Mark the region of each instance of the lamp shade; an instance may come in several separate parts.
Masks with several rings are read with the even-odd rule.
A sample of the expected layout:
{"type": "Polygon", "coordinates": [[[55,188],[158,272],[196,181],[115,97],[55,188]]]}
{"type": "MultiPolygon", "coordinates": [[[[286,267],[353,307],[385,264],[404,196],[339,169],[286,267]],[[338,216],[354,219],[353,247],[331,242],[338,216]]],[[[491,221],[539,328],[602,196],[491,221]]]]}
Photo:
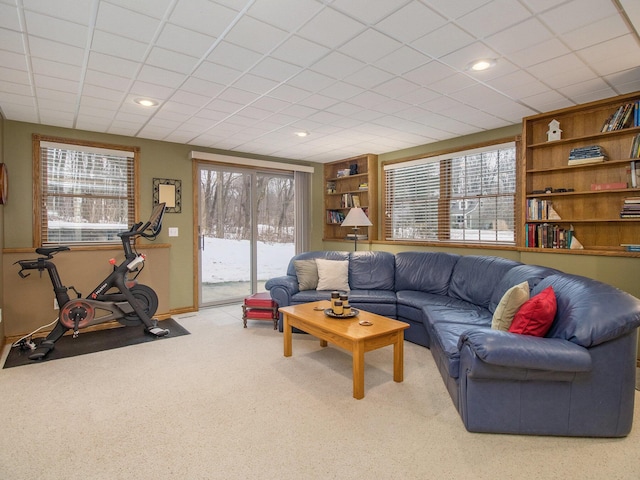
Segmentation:
{"type": "Polygon", "coordinates": [[[373,224],[362,209],[362,208],[355,207],[351,208],[345,219],[341,225],[344,226],[356,227],[363,226],[370,226],[373,224]]]}

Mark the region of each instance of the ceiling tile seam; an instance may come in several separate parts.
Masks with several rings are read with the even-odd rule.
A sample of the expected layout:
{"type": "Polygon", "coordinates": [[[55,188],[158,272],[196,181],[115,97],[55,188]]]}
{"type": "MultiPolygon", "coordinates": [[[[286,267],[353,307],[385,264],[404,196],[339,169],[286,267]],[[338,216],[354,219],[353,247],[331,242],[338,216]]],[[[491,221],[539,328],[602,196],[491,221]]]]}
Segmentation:
{"type": "Polygon", "coordinates": [[[41,118],[39,104],[36,89],[34,70],[31,59],[32,57],[30,49],[29,38],[26,27],[26,19],[24,13],[24,9],[23,0],[16,0],[16,7],[21,29],[21,35],[24,48],[27,59],[27,70],[30,83],[30,88],[32,93],[37,123],[41,123],[41,118]]]}
{"type": "MultiPolygon", "coordinates": [[[[179,0],[172,0],[170,4],[167,7],[152,38],[151,38],[139,63],[134,74],[131,79],[126,89],[126,94],[124,95],[116,112],[113,116],[108,128],[107,131],[111,131],[114,126],[118,113],[126,102],[134,85],[138,80],[139,75],[142,70],[162,31],[168,22],[168,19],[175,8],[179,0]]],[[[149,118],[153,117],[156,112],[153,112],[149,118]]],[[[133,135],[137,137],[140,130],[133,135]]]]}
{"type": "MultiPolygon", "coordinates": [[[[196,136],[191,138],[188,143],[192,142],[212,129],[236,115],[240,113],[245,109],[251,107],[259,100],[269,96],[270,93],[284,85],[301,72],[298,71],[276,85],[267,91],[261,94],[255,99],[233,112],[224,117],[196,136]]],[[[243,72],[242,75],[248,73],[266,58],[270,58],[271,54],[296,34],[301,29],[320,13],[328,7],[324,4],[321,9],[312,17],[300,25],[295,30],[288,32],[286,37],[277,44],[268,52],[263,54],[261,58],[243,72]]],[[[230,89],[237,80],[237,78],[218,93],[218,95],[209,102],[200,108],[200,111],[204,110],[222,94],[230,89]]],[[[297,122],[294,121],[268,131],[258,137],[261,138],[297,122]]],[[[330,49],[326,54],[315,60],[316,63],[337,50],[335,49],[330,49]]],[[[230,25],[220,37],[222,40],[231,28],[230,25]]],[[[310,92],[303,100],[313,96],[315,92],[310,92]]],[[[300,67],[304,70],[310,69],[311,65],[300,67]]],[[[168,136],[174,133],[177,129],[176,127],[168,136]]],[[[248,17],[255,18],[248,14],[248,17]]],[[[234,42],[228,42],[234,45],[234,42]]],[[[307,91],[306,89],[300,89],[307,91]]]]}
{"type": "Polygon", "coordinates": [[[619,0],[611,0],[618,12],[622,19],[629,29],[637,44],[640,46],[640,33],[635,26],[631,20],[625,9],[622,5],[619,0]]]}
{"type": "Polygon", "coordinates": [[[90,19],[87,31],[87,35],[79,81],[74,114],[72,124],[74,129],[77,129],[78,120],[84,87],[88,65],[95,28],[100,0],[93,0],[91,8],[91,12],[90,19]]]}
{"type": "MultiPolygon", "coordinates": [[[[256,0],[249,0],[242,9],[237,13],[235,17],[204,53],[192,68],[188,74],[184,75],[184,79],[167,97],[167,102],[171,99],[206,60],[217,47],[224,39],[228,33],[240,20],[246,13],[250,7],[254,4],[256,0]]],[[[139,136],[142,132],[160,111],[161,103],[156,110],[149,117],[137,131],[134,136],[139,136]]],[[[172,12],[176,5],[178,0],[173,0],[171,10],[172,12]]],[[[211,101],[201,107],[198,111],[199,112],[206,108],[211,102],[211,101]]],[[[164,26],[165,20],[168,16],[164,16],[162,25],[164,26]]],[[[223,93],[228,87],[219,92],[223,93]]],[[[174,128],[169,135],[176,131],[174,128]]],[[[149,48],[145,60],[150,50],[149,48]]],[[[154,37],[154,44],[156,39],[154,37]]],[[[242,75],[247,72],[243,72],[242,75]]]]}

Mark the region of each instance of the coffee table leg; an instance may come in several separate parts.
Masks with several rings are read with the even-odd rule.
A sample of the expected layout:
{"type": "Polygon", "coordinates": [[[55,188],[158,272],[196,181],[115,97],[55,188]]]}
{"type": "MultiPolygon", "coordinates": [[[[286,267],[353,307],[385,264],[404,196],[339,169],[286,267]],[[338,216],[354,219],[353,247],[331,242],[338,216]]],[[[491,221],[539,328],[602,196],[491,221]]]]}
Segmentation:
{"type": "Polygon", "coordinates": [[[394,382],[403,382],[403,357],[404,337],[403,332],[396,333],[396,340],[393,347],[394,351],[394,382]]]}
{"type": "Polygon", "coordinates": [[[354,342],[352,356],[353,354],[353,398],[360,399],[364,398],[364,342],[354,342]]]}
{"type": "Polygon", "coordinates": [[[285,312],[283,315],[283,327],[284,349],[284,356],[289,358],[292,354],[292,329],[289,323],[288,315],[285,312]]]}

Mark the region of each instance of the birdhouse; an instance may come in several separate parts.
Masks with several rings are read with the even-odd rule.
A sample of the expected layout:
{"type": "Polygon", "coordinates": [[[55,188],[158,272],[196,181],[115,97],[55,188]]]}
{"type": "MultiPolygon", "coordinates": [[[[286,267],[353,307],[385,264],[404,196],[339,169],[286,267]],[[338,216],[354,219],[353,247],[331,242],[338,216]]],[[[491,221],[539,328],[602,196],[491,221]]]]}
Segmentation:
{"type": "Polygon", "coordinates": [[[562,131],[560,128],[560,124],[557,120],[553,119],[549,124],[548,123],[549,129],[547,132],[548,141],[560,140],[562,131]]]}

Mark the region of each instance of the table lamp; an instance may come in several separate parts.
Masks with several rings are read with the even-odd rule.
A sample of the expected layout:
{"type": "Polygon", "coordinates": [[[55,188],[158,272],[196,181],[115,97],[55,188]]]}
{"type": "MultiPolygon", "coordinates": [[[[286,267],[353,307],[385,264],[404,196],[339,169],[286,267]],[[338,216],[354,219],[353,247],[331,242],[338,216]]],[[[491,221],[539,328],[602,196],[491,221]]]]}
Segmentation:
{"type": "Polygon", "coordinates": [[[371,226],[372,223],[362,209],[363,208],[355,207],[351,208],[341,225],[347,227],[353,227],[354,233],[354,251],[357,251],[358,230],[360,226],[371,226]]]}

